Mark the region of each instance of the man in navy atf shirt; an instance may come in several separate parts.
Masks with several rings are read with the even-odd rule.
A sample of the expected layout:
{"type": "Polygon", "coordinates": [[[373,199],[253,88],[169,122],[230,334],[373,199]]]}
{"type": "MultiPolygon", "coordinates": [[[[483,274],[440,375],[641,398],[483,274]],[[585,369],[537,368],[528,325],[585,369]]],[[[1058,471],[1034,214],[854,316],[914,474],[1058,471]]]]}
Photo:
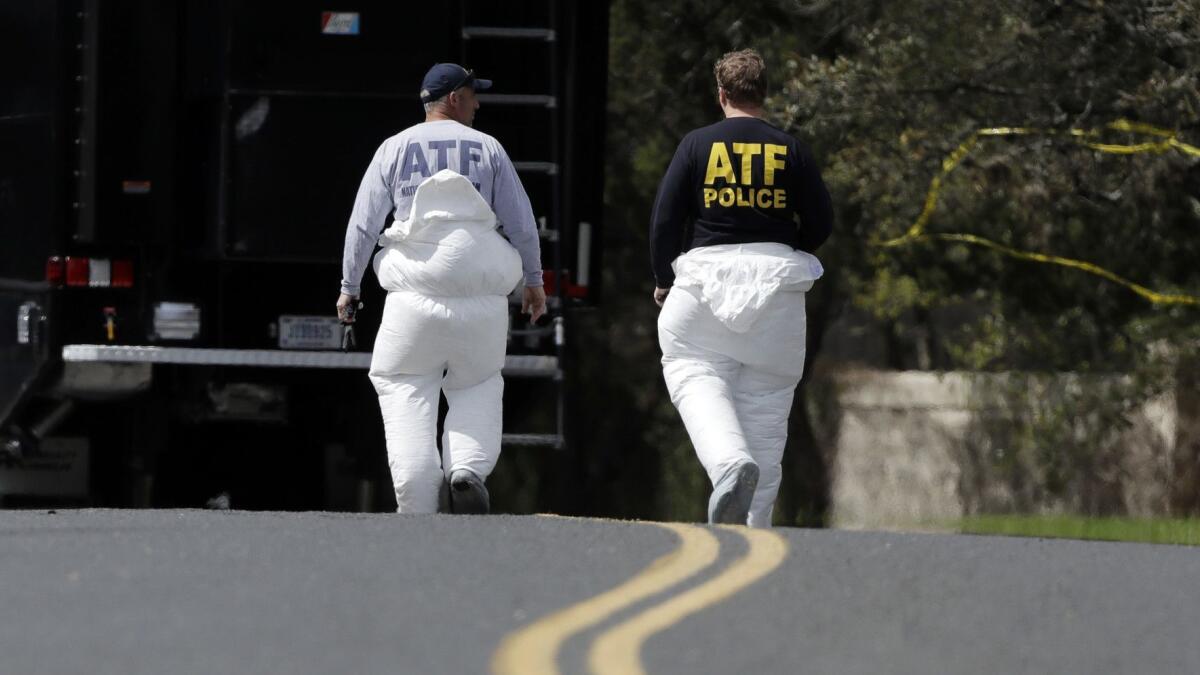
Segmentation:
{"type": "Polygon", "coordinates": [[[656,285],[653,299],[662,307],[658,327],[665,381],[714,489],[709,502],[709,522],[769,527],[781,476],[781,464],[793,394],[803,371],[806,333],[805,294],[824,271],[813,253],[830,235],[833,215],[830,199],[812,156],[799,141],[762,118],[767,82],[763,59],[751,49],[726,54],[715,65],[717,95],[726,119],[688,133],[681,142],[659,187],[651,222],[651,256],[656,285]]]}

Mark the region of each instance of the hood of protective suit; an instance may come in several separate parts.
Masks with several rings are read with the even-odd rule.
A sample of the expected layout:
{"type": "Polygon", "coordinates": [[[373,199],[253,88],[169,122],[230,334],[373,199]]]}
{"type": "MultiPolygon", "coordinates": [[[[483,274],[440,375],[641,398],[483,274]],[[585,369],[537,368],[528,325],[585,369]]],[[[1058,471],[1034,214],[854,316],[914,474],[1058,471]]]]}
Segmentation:
{"type": "Polygon", "coordinates": [[[374,259],[374,268],[381,285],[389,291],[410,291],[429,296],[464,297],[510,294],[522,278],[520,257],[515,249],[496,229],[496,217],[490,207],[467,178],[450,170],[442,170],[421,183],[416,190],[408,217],[394,222],[381,236],[379,242],[383,249],[374,259]]]}
{"type": "Polygon", "coordinates": [[[777,243],[754,243],[750,244],[728,244],[696,248],[678,257],[672,265],[676,275],[675,287],[692,289],[718,320],[735,332],[744,333],[752,327],[771,298],[779,292],[807,292],[823,274],[823,266],[814,255],[777,243]]]}

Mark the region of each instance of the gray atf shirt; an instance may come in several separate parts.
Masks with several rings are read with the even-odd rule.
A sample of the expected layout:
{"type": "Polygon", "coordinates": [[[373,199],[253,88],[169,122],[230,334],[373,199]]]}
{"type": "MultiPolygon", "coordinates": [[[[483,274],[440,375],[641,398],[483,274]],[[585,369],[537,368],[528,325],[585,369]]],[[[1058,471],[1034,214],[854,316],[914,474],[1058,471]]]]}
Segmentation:
{"type": "Polygon", "coordinates": [[[511,161],[498,141],[490,136],[451,119],[417,124],[384,141],[375,154],[363,177],[348,225],[345,240],[341,292],[359,297],[361,280],[386,221],[386,216],[394,210],[396,219],[407,219],[416,188],[427,178],[447,167],[468,178],[492,208],[504,234],[521,256],[525,286],[543,285],[538,232],[530,203],[511,161]]]}

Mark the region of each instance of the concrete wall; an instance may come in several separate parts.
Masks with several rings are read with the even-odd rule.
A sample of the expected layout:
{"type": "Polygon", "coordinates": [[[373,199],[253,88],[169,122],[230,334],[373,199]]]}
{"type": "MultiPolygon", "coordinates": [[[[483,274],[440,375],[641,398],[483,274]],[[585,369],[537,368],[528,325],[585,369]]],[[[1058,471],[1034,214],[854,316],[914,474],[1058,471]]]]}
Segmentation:
{"type": "Polygon", "coordinates": [[[819,433],[830,452],[832,480],[832,525],[845,528],[936,527],[948,525],[962,516],[980,513],[1068,513],[1145,516],[1177,513],[1189,488],[1178,483],[1190,473],[1177,465],[1185,459],[1175,449],[1190,438],[1180,424],[1175,394],[1129,405],[1121,393],[1131,384],[1123,378],[1005,374],[858,371],[833,374],[829,389],[837,403],[822,410],[819,433]]]}

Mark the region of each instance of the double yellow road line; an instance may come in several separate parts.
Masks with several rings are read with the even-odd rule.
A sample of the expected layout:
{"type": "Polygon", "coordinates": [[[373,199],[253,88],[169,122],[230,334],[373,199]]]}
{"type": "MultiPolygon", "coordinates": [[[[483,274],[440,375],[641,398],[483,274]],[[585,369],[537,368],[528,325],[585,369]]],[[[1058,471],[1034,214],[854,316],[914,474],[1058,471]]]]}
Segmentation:
{"type": "MultiPolygon", "coordinates": [[[[690,579],[718,561],[720,546],[715,536],[706,528],[676,523],[646,523],[670,531],[678,537],[679,545],[628,580],[607,591],[544,617],[506,637],[491,660],[494,675],[550,675],[559,673],[557,659],[562,646],[573,636],[602,622],[617,612],[690,579]]],[[[715,577],[683,592],[669,597],[603,632],[593,641],[588,654],[588,668],[597,675],[634,675],[644,673],[641,661],[641,647],[652,636],[724,600],[754,583],[779,567],[788,554],[785,539],[772,532],[741,527],[724,527],[748,541],[748,551],[715,577]]]]}

